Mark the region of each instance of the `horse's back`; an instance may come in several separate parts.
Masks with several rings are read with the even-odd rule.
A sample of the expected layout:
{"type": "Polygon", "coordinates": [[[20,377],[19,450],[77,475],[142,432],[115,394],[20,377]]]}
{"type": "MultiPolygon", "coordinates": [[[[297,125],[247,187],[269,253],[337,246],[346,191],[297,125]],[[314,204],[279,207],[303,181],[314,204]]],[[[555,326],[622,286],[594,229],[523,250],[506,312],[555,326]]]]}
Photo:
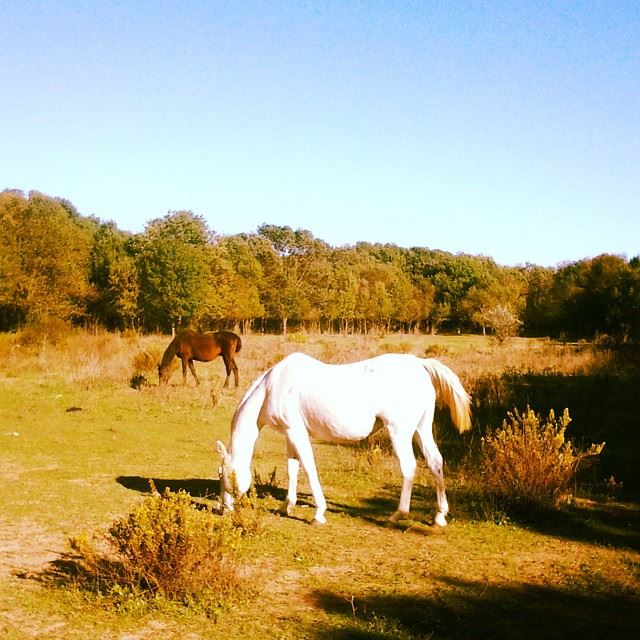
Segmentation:
{"type": "Polygon", "coordinates": [[[302,353],[293,353],[271,368],[264,380],[266,387],[266,413],[272,425],[285,424],[294,416],[303,420],[311,434],[324,440],[359,440],[369,435],[378,419],[386,423],[416,422],[424,414],[426,403],[435,401],[435,392],[417,357],[389,354],[354,363],[333,365],[324,363],[302,353]]]}
{"type": "Polygon", "coordinates": [[[215,338],[222,347],[226,345],[230,348],[231,354],[240,352],[242,345],[242,341],[240,336],[233,332],[224,330],[213,333],[215,338]]]}

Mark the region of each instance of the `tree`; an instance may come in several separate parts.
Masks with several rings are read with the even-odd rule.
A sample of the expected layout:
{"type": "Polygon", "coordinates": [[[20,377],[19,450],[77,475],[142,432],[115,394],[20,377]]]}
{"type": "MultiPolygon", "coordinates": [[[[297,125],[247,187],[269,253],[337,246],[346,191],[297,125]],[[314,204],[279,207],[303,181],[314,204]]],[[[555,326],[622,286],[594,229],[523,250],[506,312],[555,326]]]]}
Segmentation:
{"type": "Polygon", "coordinates": [[[487,327],[495,329],[495,323],[496,315],[506,318],[505,311],[512,315],[514,320],[519,320],[525,306],[526,280],[518,269],[500,268],[494,265],[492,269],[486,270],[476,285],[470,288],[461,307],[468,314],[469,320],[481,328],[484,336],[487,327]]]}
{"type": "Polygon", "coordinates": [[[518,330],[522,323],[509,305],[500,303],[483,310],[483,321],[493,332],[493,334],[500,344],[504,342],[510,337],[517,335],[518,330]]]}
{"type": "Polygon", "coordinates": [[[255,254],[250,236],[238,235],[220,238],[212,247],[210,253],[210,267],[213,285],[210,299],[202,319],[207,324],[225,322],[240,326],[242,333],[248,333],[254,318],[261,317],[264,313],[264,308],[260,300],[259,291],[263,275],[262,267],[255,254]]]}
{"type": "Polygon", "coordinates": [[[408,268],[414,279],[419,276],[428,279],[433,285],[435,289],[434,303],[431,315],[432,330],[436,330],[438,325],[446,321],[453,326],[459,328],[467,323],[469,319],[465,301],[469,291],[481,281],[488,267],[494,264],[490,259],[463,255],[454,256],[445,252],[413,249],[408,258],[408,268]]]}
{"type": "Polygon", "coordinates": [[[73,208],[66,203],[31,191],[27,200],[20,192],[3,192],[0,202],[0,217],[4,256],[0,263],[0,289],[1,303],[12,311],[14,320],[33,321],[51,316],[68,321],[80,320],[86,316],[87,302],[91,292],[88,276],[89,257],[93,232],[92,221],[80,218],[73,208]]]}
{"type": "Polygon", "coordinates": [[[121,329],[133,327],[139,314],[138,306],[139,288],[137,269],[130,250],[130,235],[118,230],[114,222],[101,223],[94,234],[90,265],[90,281],[95,289],[95,295],[90,304],[90,310],[95,320],[109,329],[121,329]]]}
{"type": "Polygon", "coordinates": [[[286,334],[289,319],[318,321],[318,315],[312,301],[320,294],[325,300],[329,287],[328,246],[323,242],[315,239],[309,231],[303,229],[293,230],[289,227],[264,224],[258,228],[258,234],[265,242],[258,245],[258,258],[262,265],[264,277],[262,283],[261,299],[268,315],[281,321],[282,331],[286,334]]]}
{"type": "Polygon", "coordinates": [[[204,313],[206,303],[211,293],[208,244],[212,235],[203,219],[188,211],[169,212],[164,218],[154,220],[147,225],[145,232],[132,243],[140,278],[140,297],[142,318],[147,328],[175,329],[197,319],[199,315],[204,313]]]}

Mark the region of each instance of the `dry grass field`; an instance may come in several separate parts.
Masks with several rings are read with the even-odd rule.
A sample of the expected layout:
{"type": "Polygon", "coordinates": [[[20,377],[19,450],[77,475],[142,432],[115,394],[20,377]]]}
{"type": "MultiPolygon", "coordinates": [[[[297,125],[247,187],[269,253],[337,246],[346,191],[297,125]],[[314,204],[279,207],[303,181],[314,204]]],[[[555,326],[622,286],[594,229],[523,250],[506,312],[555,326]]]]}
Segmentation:
{"type": "Polygon", "coordinates": [[[638,428],[637,370],[629,356],[594,350],[588,345],[565,345],[539,340],[513,339],[501,348],[481,336],[329,336],[325,335],[245,336],[239,357],[240,389],[223,389],[223,361],[196,365],[202,384],[197,388],[190,377],[185,388],[177,368],[167,387],[158,387],[155,367],[170,337],[78,333],[70,336],[0,335],[0,637],[12,639],[51,638],[99,638],[124,640],[226,638],[382,639],[387,638],[634,638],[640,625],[640,509],[638,505],[638,428]],[[186,490],[199,503],[214,503],[218,489],[216,439],[227,440],[234,407],[253,378],[292,351],[303,351],[330,362],[347,362],[390,351],[437,357],[456,370],[474,397],[474,429],[464,438],[438,425],[451,510],[450,525],[443,531],[432,526],[435,498],[431,481],[422,464],[413,499],[412,521],[390,528],[386,519],[396,506],[400,482],[393,458],[380,449],[315,445],[319,472],[329,504],[326,527],[309,527],[313,515],[305,479],[301,477],[301,500],[292,519],[279,516],[277,508],[286,488],[284,442],[270,431],[261,434],[253,461],[259,486],[258,501],[265,514],[261,533],[248,541],[241,551],[242,572],[251,594],[208,613],[182,606],[144,607],[137,602],[98,596],[52,576],[69,549],[68,538],[103,531],[147,497],[150,478],[158,489],[186,490]],[[461,461],[487,428],[499,427],[509,409],[528,405],[540,412],[568,407],[574,420],[567,434],[583,442],[607,441],[603,458],[571,505],[526,517],[480,518],[461,461]]]}

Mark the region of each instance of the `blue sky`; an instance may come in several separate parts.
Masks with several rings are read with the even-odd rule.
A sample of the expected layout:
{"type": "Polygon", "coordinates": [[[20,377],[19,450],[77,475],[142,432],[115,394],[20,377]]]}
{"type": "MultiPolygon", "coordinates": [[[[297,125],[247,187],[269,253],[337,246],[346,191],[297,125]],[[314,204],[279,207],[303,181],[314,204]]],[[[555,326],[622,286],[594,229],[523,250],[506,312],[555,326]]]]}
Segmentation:
{"type": "Polygon", "coordinates": [[[5,0],[0,5],[0,188],[35,190],[70,200],[82,214],[115,220],[121,229],[141,232],[148,221],[184,208],[204,217],[214,231],[225,234],[252,232],[263,222],[306,229],[334,246],[368,241],[486,255],[505,265],[532,263],[551,266],[608,252],[633,257],[640,254],[640,1],[581,2],[270,2],[161,1],[41,2],[5,0]]]}

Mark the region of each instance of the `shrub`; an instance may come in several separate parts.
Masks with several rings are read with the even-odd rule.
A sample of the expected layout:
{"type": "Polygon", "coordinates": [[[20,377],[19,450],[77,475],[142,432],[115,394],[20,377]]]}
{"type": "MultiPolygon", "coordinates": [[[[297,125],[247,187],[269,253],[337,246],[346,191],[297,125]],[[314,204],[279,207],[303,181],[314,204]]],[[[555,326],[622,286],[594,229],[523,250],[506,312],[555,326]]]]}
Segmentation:
{"type": "Polygon", "coordinates": [[[528,407],[523,414],[516,409],[509,413],[501,428],[481,439],[481,474],[485,505],[497,505],[508,510],[517,506],[533,506],[556,505],[571,495],[571,488],[580,464],[588,458],[599,455],[605,443],[594,445],[584,451],[577,450],[571,442],[565,439],[565,431],[571,420],[567,408],[558,419],[552,410],[545,422],[528,407]]]}
{"type": "Polygon", "coordinates": [[[499,344],[503,344],[507,339],[516,335],[522,323],[509,305],[498,304],[485,310],[482,315],[482,319],[487,326],[493,330],[493,334],[499,344]]]}
{"type": "Polygon", "coordinates": [[[19,343],[25,347],[41,347],[47,345],[58,345],[62,344],[72,335],[73,331],[72,327],[63,320],[53,317],[46,317],[24,327],[18,334],[19,343]]]}
{"type": "Polygon", "coordinates": [[[448,355],[449,350],[446,345],[436,344],[430,344],[425,347],[424,352],[424,357],[429,358],[436,358],[448,355]]]}
{"type": "Polygon", "coordinates": [[[175,493],[167,489],[163,494],[156,493],[143,501],[127,516],[114,522],[102,539],[75,538],[69,542],[77,555],[75,569],[81,586],[113,598],[116,606],[129,609],[153,603],[174,602],[198,607],[209,613],[220,608],[244,591],[237,552],[242,538],[248,532],[229,518],[216,517],[211,510],[194,504],[188,494],[182,491],[175,493]],[[98,550],[101,545],[106,551],[98,550]]]}

